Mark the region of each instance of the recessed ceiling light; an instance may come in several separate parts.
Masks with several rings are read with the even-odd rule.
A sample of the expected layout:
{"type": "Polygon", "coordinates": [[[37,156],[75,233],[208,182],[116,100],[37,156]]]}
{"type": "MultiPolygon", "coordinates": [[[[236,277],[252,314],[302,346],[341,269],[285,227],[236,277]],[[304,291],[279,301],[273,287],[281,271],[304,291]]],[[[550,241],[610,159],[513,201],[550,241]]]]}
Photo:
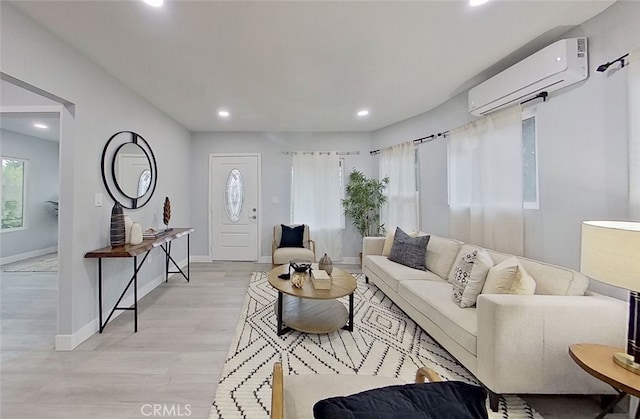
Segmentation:
{"type": "Polygon", "coordinates": [[[40,123],[34,123],[33,126],[40,129],[48,129],[48,126],[44,124],[40,123]]]}
{"type": "Polygon", "coordinates": [[[223,117],[221,118],[226,118],[230,116],[230,113],[228,111],[222,110],[218,112],[218,116],[223,117]]]}
{"type": "Polygon", "coordinates": [[[165,0],[143,0],[145,3],[153,7],[160,7],[163,5],[163,1],[165,0]]]}
{"type": "Polygon", "coordinates": [[[488,2],[490,0],[469,0],[469,5],[472,7],[476,7],[484,4],[488,2]]]}
{"type": "Polygon", "coordinates": [[[357,112],[357,114],[359,117],[363,117],[368,115],[369,113],[369,111],[367,110],[361,110],[357,112]]]}

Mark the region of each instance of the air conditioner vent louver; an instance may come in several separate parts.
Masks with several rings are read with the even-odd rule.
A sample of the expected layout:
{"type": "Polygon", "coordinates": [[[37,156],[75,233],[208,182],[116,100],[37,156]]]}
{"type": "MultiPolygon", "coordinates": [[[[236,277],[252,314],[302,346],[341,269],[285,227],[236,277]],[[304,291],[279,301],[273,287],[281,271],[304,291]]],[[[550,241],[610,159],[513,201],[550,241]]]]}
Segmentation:
{"type": "Polygon", "coordinates": [[[588,75],[586,38],[572,38],[559,41],[550,45],[470,90],[468,94],[469,110],[472,114],[480,116],[526,100],[535,96],[542,91],[552,92],[585,79],[588,75]]]}

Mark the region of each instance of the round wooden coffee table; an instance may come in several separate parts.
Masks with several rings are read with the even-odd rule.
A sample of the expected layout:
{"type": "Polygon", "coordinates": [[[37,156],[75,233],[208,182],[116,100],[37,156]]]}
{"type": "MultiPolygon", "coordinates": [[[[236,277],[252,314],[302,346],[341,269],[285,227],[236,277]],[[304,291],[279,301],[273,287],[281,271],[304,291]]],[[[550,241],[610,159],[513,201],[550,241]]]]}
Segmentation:
{"type": "Polygon", "coordinates": [[[356,279],[350,274],[334,266],[331,276],[331,289],[315,289],[308,274],[302,288],[297,288],[292,285],[291,281],[278,278],[278,275],[289,272],[289,265],[282,265],[273,269],[268,276],[269,284],[278,291],[278,299],[274,306],[278,322],[277,329],[279,336],[293,329],[308,333],[320,334],[332,332],[342,328],[353,332],[353,318],[354,292],[356,288],[356,279]],[[347,310],[343,304],[336,299],[349,296],[349,309],[347,310]]]}

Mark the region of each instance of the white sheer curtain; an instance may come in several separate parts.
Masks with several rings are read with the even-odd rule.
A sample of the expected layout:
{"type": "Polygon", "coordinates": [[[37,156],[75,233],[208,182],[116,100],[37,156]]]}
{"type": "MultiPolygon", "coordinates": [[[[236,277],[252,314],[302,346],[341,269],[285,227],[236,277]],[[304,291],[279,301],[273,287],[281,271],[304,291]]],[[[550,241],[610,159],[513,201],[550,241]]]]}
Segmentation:
{"type": "Polygon", "coordinates": [[[317,259],[327,253],[332,260],[336,261],[342,260],[342,217],[339,158],[335,152],[328,153],[324,152],[296,152],[293,157],[293,170],[291,196],[291,222],[297,224],[309,224],[311,237],[315,242],[317,259]]]}
{"type": "Polygon", "coordinates": [[[406,142],[381,150],[379,157],[379,179],[389,177],[389,183],[386,188],[387,203],[382,206],[381,210],[380,219],[387,231],[394,231],[397,226],[408,232],[418,230],[418,205],[416,189],[416,169],[415,146],[412,142],[406,142]]]}
{"type": "Polygon", "coordinates": [[[629,186],[630,216],[632,220],[640,221],[640,48],[639,48],[630,53],[629,59],[628,92],[628,101],[629,147],[629,186]]]}
{"type": "Polygon", "coordinates": [[[517,106],[493,114],[449,132],[449,162],[450,235],[457,239],[499,251],[520,255],[524,254],[524,229],[522,187],[522,137],[521,107],[517,106]]]}

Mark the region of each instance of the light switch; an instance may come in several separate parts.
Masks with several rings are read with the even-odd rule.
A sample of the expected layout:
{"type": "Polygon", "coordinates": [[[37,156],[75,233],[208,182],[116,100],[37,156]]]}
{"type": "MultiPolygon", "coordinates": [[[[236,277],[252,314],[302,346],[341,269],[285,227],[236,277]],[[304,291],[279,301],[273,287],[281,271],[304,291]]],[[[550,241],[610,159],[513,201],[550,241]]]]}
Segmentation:
{"type": "Polygon", "coordinates": [[[102,205],[103,196],[102,193],[95,193],[94,198],[94,206],[97,207],[101,207],[102,205]]]}
{"type": "Polygon", "coordinates": [[[277,196],[272,196],[272,204],[279,204],[279,197],[277,196]]]}

